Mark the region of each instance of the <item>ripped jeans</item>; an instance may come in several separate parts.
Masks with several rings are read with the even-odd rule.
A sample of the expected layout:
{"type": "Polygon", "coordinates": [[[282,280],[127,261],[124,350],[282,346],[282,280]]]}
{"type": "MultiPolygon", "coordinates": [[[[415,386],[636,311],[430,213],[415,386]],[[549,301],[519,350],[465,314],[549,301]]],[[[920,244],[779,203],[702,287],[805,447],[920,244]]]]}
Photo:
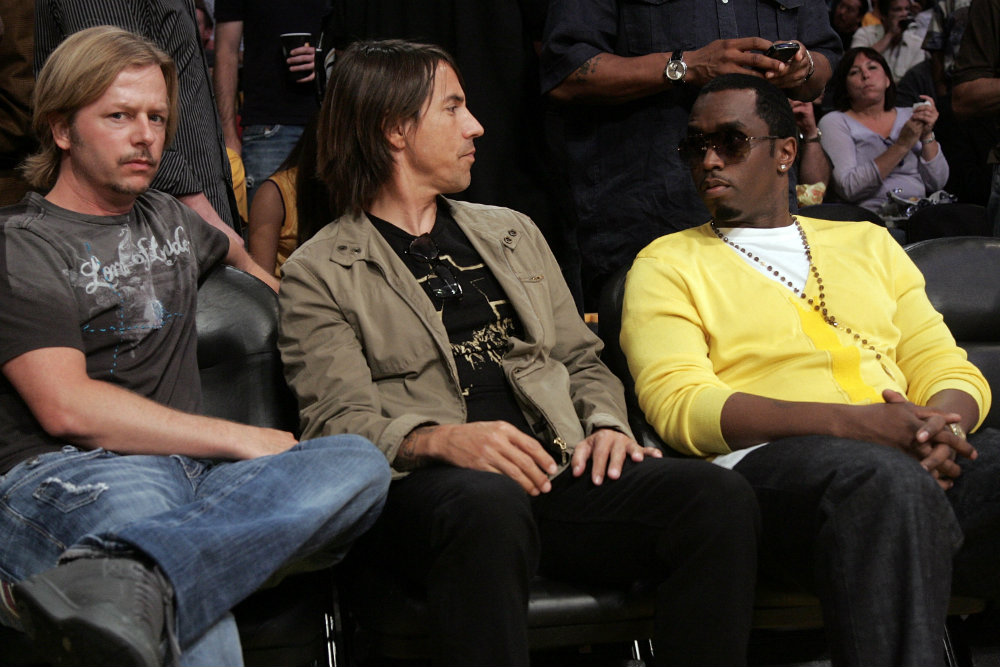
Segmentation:
{"type": "MultiPolygon", "coordinates": [[[[181,456],[124,456],[101,450],[80,450],[72,446],[22,462],[0,477],[0,579],[13,583],[53,567],[63,556],[144,553],[162,569],[174,588],[177,637],[184,652],[196,644],[208,630],[225,624],[228,611],[287,565],[308,563],[295,569],[316,569],[338,563],[354,540],[372,524],[384,502],[390,475],[385,456],[364,438],[342,434],[303,442],[280,454],[234,462],[197,460],[181,456]]],[[[5,624],[17,626],[16,619],[0,618],[5,624]]]]}

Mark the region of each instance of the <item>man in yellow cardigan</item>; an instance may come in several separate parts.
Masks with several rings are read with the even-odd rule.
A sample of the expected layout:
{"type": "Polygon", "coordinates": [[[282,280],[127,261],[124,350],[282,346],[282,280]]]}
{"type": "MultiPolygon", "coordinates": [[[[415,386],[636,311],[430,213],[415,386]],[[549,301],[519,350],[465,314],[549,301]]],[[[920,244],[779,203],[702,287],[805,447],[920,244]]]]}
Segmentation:
{"type": "Polygon", "coordinates": [[[923,277],[886,230],[867,223],[828,222],[789,214],[786,179],[798,153],[794,117],[785,97],[762,78],[742,74],[719,77],[700,91],[679,150],[713,219],[702,226],[660,238],[639,253],[627,279],[621,339],[647,419],[673,448],[737,470],[754,486],[763,516],[760,572],[816,592],[822,601],[834,665],[910,665],[940,662],[946,610],[950,592],[995,597],[1000,587],[994,560],[1000,544],[1000,432],[989,429],[968,438],[990,409],[990,388],[981,373],[970,364],[925,294],[923,277]]]}

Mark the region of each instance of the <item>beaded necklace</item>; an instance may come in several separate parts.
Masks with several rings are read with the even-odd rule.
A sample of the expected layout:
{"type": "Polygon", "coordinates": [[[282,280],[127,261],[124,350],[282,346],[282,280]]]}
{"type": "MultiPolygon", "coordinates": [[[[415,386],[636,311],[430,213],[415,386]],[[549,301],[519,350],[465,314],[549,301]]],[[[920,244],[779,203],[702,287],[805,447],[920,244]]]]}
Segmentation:
{"type": "MultiPolygon", "coordinates": [[[[786,285],[817,312],[821,315],[825,322],[832,327],[839,329],[841,324],[833,314],[829,312],[825,299],[825,289],[822,278],[813,260],[809,243],[805,232],[797,219],[793,216],[793,221],[802,243],[804,254],[809,266],[810,271],[815,279],[819,292],[816,298],[808,297],[804,289],[800,290],[794,284],[771,265],[761,259],[755,254],[744,247],[734,242],[721,232],[714,220],[710,221],[711,228],[717,237],[761,266],[774,275],[780,283],[786,285]]],[[[860,334],[848,327],[843,329],[848,335],[852,335],[856,344],[875,353],[876,359],[881,360],[882,354],[860,334]]]]}

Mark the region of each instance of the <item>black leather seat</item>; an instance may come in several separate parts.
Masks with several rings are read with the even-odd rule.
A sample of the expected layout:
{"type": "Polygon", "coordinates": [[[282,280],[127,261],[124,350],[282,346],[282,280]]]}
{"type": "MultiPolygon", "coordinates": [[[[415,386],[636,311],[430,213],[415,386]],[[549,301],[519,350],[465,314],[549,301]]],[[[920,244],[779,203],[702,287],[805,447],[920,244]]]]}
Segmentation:
{"type": "MultiPolygon", "coordinates": [[[[995,393],[1000,387],[1000,238],[984,237],[945,237],[926,240],[907,246],[905,250],[924,275],[928,297],[935,308],[940,312],[960,347],[966,350],[970,359],[983,373],[995,393]]],[[[994,395],[993,407],[986,418],[983,426],[1000,428],[1000,410],[998,398],[994,395]]]]}
{"type": "Polygon", "coordinates": [[[908,219],[898,223],[901,228],[905,230],[907,241],[912,243],[935,238],[965,236],[992,236],[992,226],[987,219],[985,206],[967,203],[949,203],[925,206],[919,209],[908,219]]]}
{"type": "MultiPolygon", "coordinates": [[[[651,637],[654,606],[653,589],[638,582],[629,587],[554,581],[538,576],[531,582],[528,617],[529,644],[533,650],[620,642],[624,644],[651,637]]],[[[364,664],[378,664],[385,659],[424,659],[431,655],[428,635],[426,597],[423,591],[388,572],[374,567],[361,567],[352,572],[352,580],[341,582],[341,610],[344,622],[339,629],[338,642],[351,661],[356,660],[364,664]]],[[[628,656],[623,646],[622,658],[628,656]]]]}
{"type": "MultiPolygon", "coordinates": [[[[202,413],[252,425],[297,431],[298,419],[296,402],[285,382],[277,346],[278,312],[276,294],[253,276],[227,266],[219,266],[206,276],[199,288],[197,320],[198,334],[198,362],[202,386],[202,413]]],[[[255,593],[234,609],[241,637],[245,664],[249,667],[263,667],[326,664],[329,659],[325,617],[333,612],[334,593],[331,570],[290,576],[275,587],[255,593]]]]}
{"type": "Polygon", "coordinates": [[[876,213],[859,205],[843,202],[824,202],[822,203],[801,207],[798,212],[803,216],[827,220],[846,221],[858,221],[865,220],[884,227],[887,223],[876,213]]]}
{"type": "Polygon", "coordinates": [[[905,229],[898,227],[888,227],[885,221],[876,213],[859,205],[843,202],[825,202],[800,208],[798,213],[804,216],[825,220],[844,221],[868,221],[883,227],[887,227],[891,236],[901,244],[905,244],[908,238],[905,229]]]}

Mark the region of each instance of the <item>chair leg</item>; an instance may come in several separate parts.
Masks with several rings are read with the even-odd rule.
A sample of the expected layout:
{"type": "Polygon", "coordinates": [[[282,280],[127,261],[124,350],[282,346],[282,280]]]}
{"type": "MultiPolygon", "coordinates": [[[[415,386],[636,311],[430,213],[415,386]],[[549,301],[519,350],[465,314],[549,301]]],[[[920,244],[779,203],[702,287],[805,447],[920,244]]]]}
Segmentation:
{"type": "Polygon", "coordinates": [[[652,640],[648,639],[643,640],[635,639],[631,645],[631,660],[627,662],[628,667],[646,667],[647,663],[643,656],[644,652],[644,644],[648,649],[648,654],[651,659],[653,656],[653,647],[652,640]]]}
{"type": "Polygon", "coordinates": [[[943,643],[945,663],[948,667],[974,667],[968,644],[964,637],[961,625],[962,621],[961,617],[949,617],[946,622],[943,643]]]}
{"type": "Polygon", "coordinates": [[[333,601],[331,613],[326,614],[326,624],[328,655],[328,667],[351,667],[354,663],[350,644],[349,631],[346,627],[347,622],[344,616],[343,603],[341,592],[337,582],[333,582],[332,595],[333,601]]]}

